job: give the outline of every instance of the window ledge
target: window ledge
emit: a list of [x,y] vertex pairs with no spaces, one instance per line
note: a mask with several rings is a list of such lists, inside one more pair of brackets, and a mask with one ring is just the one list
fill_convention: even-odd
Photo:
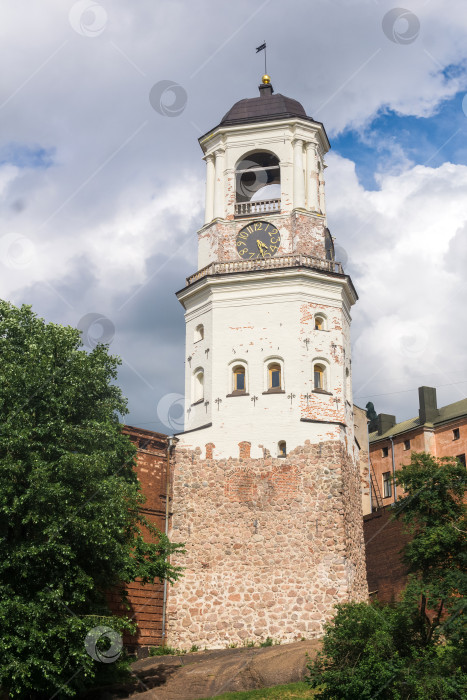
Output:
[[197,401],[191,404],[191,406],[194,406],[204,403],[204,397],[201,399],[200,399]]
[[261,393],[264,395],[267,394],[284,394],[285,392],[285,390],[279,389],[273,388],[275,389],[270,389]]
[[234,391],[231,393],[226,395],[226,397],[247,396],[251,395],[247,392],[243,391]]
[[332,392],[326,391],[328,390],[320,389],[314,389],[313,388],[312,393],[317,393],[321,394],[330,395],[332,396]]

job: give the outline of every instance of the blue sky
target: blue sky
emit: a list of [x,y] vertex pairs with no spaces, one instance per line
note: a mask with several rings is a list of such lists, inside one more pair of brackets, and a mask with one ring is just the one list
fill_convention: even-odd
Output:
[[10,142],[3,145],[0,149],[0,166],[8,164],[20,168],[31,169],[39,168],[44,169],[53,165],[54,161],[54,149],[23,143]]
[[441,102],[434,114],[428,117],[404,116],[390,109],[383,109],[363,130],[349,129],[332,139],[331,144],[334,151],[355,162],[357,175],[362,185],[369,190],[380,188],[376,175],[391,168],[397,169],[401,161],[395,156],[394,149],[399,149],[409,161],[416,165],[429,165],[434,168],[447,161],[457,164],[467,164],[467,116],[463,109],[463,100],[466,94],[463,89],[450,99]]

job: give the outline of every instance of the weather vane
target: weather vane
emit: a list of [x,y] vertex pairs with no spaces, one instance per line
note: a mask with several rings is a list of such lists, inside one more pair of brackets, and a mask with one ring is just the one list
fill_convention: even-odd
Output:
[[264,41],[263,44],[262,44],[256,48],[256,53],[260,52],[264,50],[264,55],[265,67],[264,71],[266,75],[267,73],[266,54],[266,41]]

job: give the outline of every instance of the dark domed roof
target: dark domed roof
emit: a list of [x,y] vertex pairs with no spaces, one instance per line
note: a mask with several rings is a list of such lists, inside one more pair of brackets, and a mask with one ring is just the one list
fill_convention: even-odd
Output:
[[269,85],[267,90],[261,90],[264,86],[260,86],[260,97],[255,98],[243,99],[234,104],[232,108],[228,111],[220,122],[220,126],[252,122],[265,121],[295,117],[308,119],[305,111],[303,107],[298,101],[279,94],[273,94],[272,89]]
[[274,120],[295,119],[301,119],[312,123],[319,127],[327,151],[330,147],[323,125],[307,115],[304,108],[298,101],[280,94],[275,95],[268,75],[264,75],[263,84],[259,85],[260,97],[243,99],[235,103],[231,109],[227,112],[218,125],[212,128],[198,139],[204,152],[206,152],[208,140],[218,129],[238,125],[251,124]]

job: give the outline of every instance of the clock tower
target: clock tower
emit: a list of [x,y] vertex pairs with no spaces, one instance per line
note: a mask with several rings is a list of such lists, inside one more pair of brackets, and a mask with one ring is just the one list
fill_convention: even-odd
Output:
[[264,75],[258,97],[238,101],[216,126],[199,139],[206,164],[205,224],[198,233],[198,268],[176,295],[186,311],[185,431],[178,436],[173,477],[172,537],[187,544],[187,554],[178,561],[187,570],[169,593],[167,639],[174,646],[216,646],[269,636],[284,641],[320,635],[335,603],[367,597],[357,447],[354,435],[351,373],[350,310],[358,298],[352,283],[334,256],[333,239],[327,226],[324,186],[325,155],[330,147],[324,126],[307,115],[299,101],[274,93],[269,77]]

